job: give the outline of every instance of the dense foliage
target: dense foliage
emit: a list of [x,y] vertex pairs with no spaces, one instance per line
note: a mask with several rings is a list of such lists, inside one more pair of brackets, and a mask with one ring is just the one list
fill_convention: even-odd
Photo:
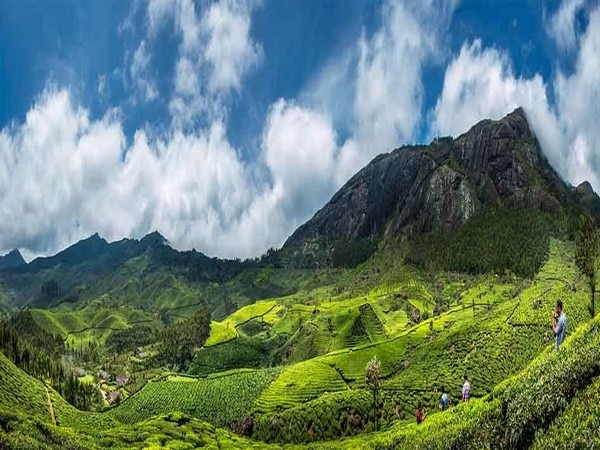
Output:
[[12,316],[10,320],[0,321],[0,350],[19,367],[31,375],[48,382],[55,389],[70,403],[80,409],[87,410],[95,408],[99,402],[99,395],[93,386],[81,383],[72,372],[66,369],[62,362],[62,358],[67,352],[61,339],[47,333],[37,326],[31,317],[30,312],[22,312]]
[[592,318],[595,316],[595,302],[596,280],[596,261],[599,249],[598,234],[593,218],[590,215],[586,214],[581,216],[580,223],[576,238],[576,262],[579,269],[588,280],[591,293],[591,299],[589,307],[590,314]]
[[155,341],[155,332],[151,327],[143,325],[138,325],[122,330],[113,331],[108,337],[106,341],[106,347],[109,352],[118,353],[132,352],[138,347],[147,345]]
[[522,277],[531,277],[537,273],[548,253],[549,239],[552,230],[550,217],[536,210],[530,209],[496,208],[481,211],[467,221],[465,225],[457,231],[448,235],[431,234],[418,237],[408,255],[408,260],[422,267],[433,270],[449,270],[476,274],[492,272],[503,275],[507,270]]
[[199,379],[177,376],[169,377],[148,383],[142,390],[110,411],[110,416],[124,423],[135,423],[159,414],[178,411],[203,420],[209,421],[215,425],[231,427],[251,410],[254,402],[277,374],[276,370],[246,370],[220,374],[203,379]]
[[346,242],[347,241],[338,241],[333,244],[333,249],[331,253],[331,262],[334,267],[353,267],[369,258],[377,248],[376,240],[364,238],[365,239],[358,239]]
[[210,332],[210,322],[211,312],[206,306],[199,310],[189,319],[173,323],[164,329],[160,334],[158,351],[154,359],[156,364],[166,364],[180,368],[186,368],[194,357],[195,349],[203,346],[207,339]]

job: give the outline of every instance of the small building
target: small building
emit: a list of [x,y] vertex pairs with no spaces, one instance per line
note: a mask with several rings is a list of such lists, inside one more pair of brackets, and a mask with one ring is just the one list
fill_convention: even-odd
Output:
[[125,386],[128,382],[129,381],[129,377],[126,375],[121,375],[117,377],[116,380],[117,385],[121,387]]
[[135,356],[140,359],[144,359],[145,357],[145,355],[142,347],[137,347],[134,353]]
[[81,378],[86,376],[86,371],[82,368],[76,368],[74,371],[75,376]]
[[117,390],[117,391],[106,392],[105,395],[106,401],[110,404],[116,403],[120,401],[121,399],[121,392]]

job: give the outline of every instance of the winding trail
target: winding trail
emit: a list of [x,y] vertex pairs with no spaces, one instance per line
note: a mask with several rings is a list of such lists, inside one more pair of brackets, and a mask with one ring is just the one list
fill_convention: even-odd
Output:
[[51,418],[52,419],[52,423],[56,426],[57,424],[55,416],[55,414],[51,399],[50,394],[46,385],[44,385],[44,386],[47,396],[48,405]]

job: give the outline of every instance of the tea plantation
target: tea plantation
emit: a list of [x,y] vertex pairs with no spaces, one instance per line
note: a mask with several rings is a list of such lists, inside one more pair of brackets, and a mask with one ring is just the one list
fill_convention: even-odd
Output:
[[[587,284],[576,268],[574,243],[549,239],[547,257],[534,277],[522,278],[510,273],[470,275],[450,272],[427,272],[399,262],[389,251],[381,251],[357,268],[341,272],[337,282],[327,275],[322,285],[306,282],[305,288],[291,294],[252,302],[211,323],[208,341],[198,349],[185,374],[166,369],[139,390],[103,412],[85,412],[75,409],[41,381],[27,375],[0,354],[0,443],[9,448],[345,448],[349,449],[436,448],[582,448],[598,442],[597,406],[600,391],[597,377],[600,373],[600,321],[589,321]],[[105,344],[117,330],[136,330],[141,323],[158,332],[169,324],[152,312],[121,305],[109,306],[98,299],[76,310],[63,306],[49,310],[35,309],[31,312],[37,325],[77,348],[92,340]],[[559,354],[553,352],[553,337],[549,329],[549,316],[557,300],[562,298],[569,321],[569,335]],[[365,386],[365,366],[376,356],[381,362],[380,406],[375,414],[372,395]],[[99,354],[115,368],[144,368],[144,358],[106,353],[101,345]],[[462,375],[468,373],[474,398],[467,404],[460,403]],[[450,411],[437,413],[441,385],[445,385],[452,401]],[[414,425],[414,410],[421,401],[429,414],[423,425]],[[157,350],[152,344],[143,350],[151,353]]]

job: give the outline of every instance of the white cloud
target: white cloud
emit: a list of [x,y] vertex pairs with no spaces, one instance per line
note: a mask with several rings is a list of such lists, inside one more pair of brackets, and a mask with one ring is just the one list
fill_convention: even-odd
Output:
[[[248,166],[226,139],[224,125],[218,120],[199,133],[185,133],[176,129],[165,137],[153,137],[143,130],[137,131],[132,143],[128,147],[119,118],[110,113],[99,120],[91,120],[87,110],[74,105],[68,92],[48,90],[28,112],[25,122],[0,130],[0,249],[26,248],[29,255],[55,251],[96,231],[109,240],[130,236],[138,237],[157,229],[179,248],[196,248],[210,254],[228,257],[256,256],[271,246],[281,245],[290,232],[307,218],[331,190],[331,175],[336,149],[335,136],[326,117],[305,110],[280,100],[271,108],[264,131],[261,158]],[[255,177],[257,172],[265,173],[265,177]]]
[[559,49],[563,51],[569,51],[574,49],[577,44],[576,15],[586,5],[586,0],[563,0],[558,9],[551,17],[547,25],[549,35],[553,38]]
[[476,40],[471,44],[463,44],[459,54],[448,66],[445,73],[443,88],[434,110],[431,131],[433,135],[456,135],[465,131],[482,118],[498,119],[519,106],[547,104],[546,87],[542,78],[538,74],[530,79],[515,78],[509,55],[494,48],[483,49],[481,41]]
[[281,201],[286,214],[294,216],[299,220],[305,219],[323,199],[331,193],[333,183],[332,176],[337,148],[335,135],[330,121],[327,116],[302,108],[294,104],[280,100],[271,108],[263,138],[263,159],[271,174],[275,192],[281,192]]
[[597,119],[600,115],[600,51],[600,5],[590,15],[588,28],[581,38],[575,65],[575,70],[571,75],[558,74],[554,86],[560,120],[565,129],[566,136],[570,143],[570,151],[574,161],[572,165],[570,178],[576,183],[587,179],[593,184],[596,191],[600,192],[600,132]]
[[148,23],[148,39],[156,38],[158,29],[169,20],[173,20],[175,30],[180,39],[177,62],[174,72],[174,89],[169,103],[174,125],[178,127],[191,124],[199,117],[204,117],[209,121],[226,115],[228,102],[231,94],[240,91],[243,78],[258,65],[262,56],[262,47],[251,38],[251,13],[260,2],[253,0],[219,0],[208,3],[199,12],[193,0],[150,0],[147,7]]
[[361,39],[359,49],[359,60],[355,104],[355,110],[358,120],[358,138],[366,145],[373,145],[374,149],[365,149],[368,153],[373,154],[389,148],[401,141],[411,137],[420,118],[420,109],[422,98],[422,86],[420,77],[422,62],[431,52],[432,44],[431,37],[426,35],[417,18],[401,3],[389,3],[384,8],[383,16],[386,18],[382,27],[370,40]]
[[[82,236],[82,226],[89,230],[86,217],[78,217],[72,213],[84,205],[90,206],[106,202],[100,193],[112,182],[112,172],[119,162],[124,141],[124,136],[120,127],[108,116],[95,123],[90,123],[87,111],[72,107],[67,92],[45,93],[28,113],[24,124],[1,130],[0,137],[0,220],[2,229],[0,233],[0,247],[7,248],[16,246],[42,250],[68,243]],[[119,228],[121,221],[116,221],[113,227]],[[117,228],[116,233],[129,231]]]
[[[313,108],[285,99],[272,104],[265,122],[258,161],[245,162],[226,138],[222,111],[230,95],[241,89],[243,78],[259,63],[262,51],[250,35],[250,15],[257,2],[222,0],[211,4],[199,13],[191,0],[151,0],[148,6],[149,32],[131,59],[137,74],[149,74],[151,67],[150,42],[158,36],[158,30],[172,19],[180,40],[170,108],[175,124],[167,135],[158,137],[139,129],[131,145],[127,144],[120,119],[111,113],[100,120],[91,120],[88,110],[75,106],[66,91],[47,91],[28,114],[25,123],[1,130],[0,148],[0,248],[24,247],[35,253],[54,250],[96,231],[109,239],[142,235],[157,228],[178,248],[192,248],[225,257],[258,255],[270,246],[280,246],[292,231],[314,213],[348,177],[378,153],[388,151],[416,135],[422,104],[421,72],[426,63],[439,59],[440,40],[456,1],[386,2],[381,15],[382,27],[370,36],[362,36],[353,50],[359,62],[355,79],[345,74],[353,100],[347,111],[357,130],[341,143],[328,107]],[[195,120],[204,113],[207,127],[188,133],[183,125]]]
[[155,83],[150,76],[149,72],[151,59],[151,56],[147,49],[147,45],[145,40],[142,40],[132,56],[129,71],[130,79],[134,89],[138,97],[148,102],[155,100],[158,96],[158,91]]
[[358,64],[353,107],[354,117],[354,133],[342,147],[335,176],[338,183],[346,179],[376,155],[388,151],[414,138],[422,117],[423,89],[421,75],[425,65],[440,60],[441,40],[450,22],[457,1],[430,0],[421,2],[384,2],[381,13],[382,25],[371,37],[362,36],[358,44]]
[[176,0],[148,0],[147,12],[148,20],[148,34],[151,36],[155,36],[159,29],[173,16],[176,2]]
[[[573,74],[566,75],[559,71],[554,81],[550,86],[537,74],[530,78],[515,77],[508,54],[493,48],[484,49],[479,41],[463,46],[459,54],[447,67],[442,92],[431,115],[433,134],[458,134],[482,118],[499,118],[518,106],[523,106],[549,161],[565,179],[575,184],[587,180],[591,182],[595,190],[600,191],[600,156],[597,151],[600,146],[600,133],[596,120],[600,113],[600,6],[591,13],[587,31],[581,36]],[[554,92],[555,104],[551,106],[546,93],[552,88]]]
[[239,90],[241,86],[241,79],[247,72],[258,64],[262,51],[261,47],[250,39],[250,14],[252,4],[233,0],[223,0],[212,5],[202,19],[202,28],[208,36],[208,41],[204,50],[204,58],[211,68],[211,73],[209,77],[209,90],[214,92],[219,91]]
[[102,74],[98,76],[97,88],[97,92],[100,97],[104,97],[106,95],[106,91],[107,85],[106,86],[107,79],[106,74]]

